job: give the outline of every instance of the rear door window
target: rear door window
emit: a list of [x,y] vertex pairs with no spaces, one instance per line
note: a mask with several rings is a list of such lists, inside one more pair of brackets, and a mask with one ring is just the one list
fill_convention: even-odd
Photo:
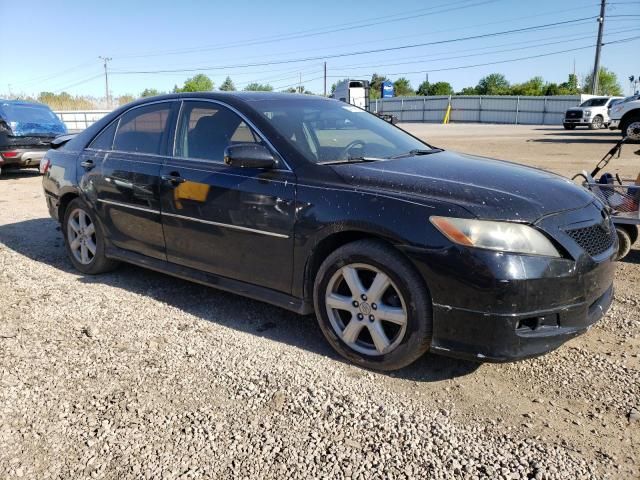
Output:
[[95,138],[91,143],[89,147],[96,150],[111,150],[113,146],[114,141],[114,137],[118,123],[117,121],[114,121],[106,128],[101,131]]
[[169,103],[161,103],[135,108],[122,115],[114,140],[113,149],[120,151],[159,155],[164,152],[168,133],[166,127],[170,116],[171,106]]

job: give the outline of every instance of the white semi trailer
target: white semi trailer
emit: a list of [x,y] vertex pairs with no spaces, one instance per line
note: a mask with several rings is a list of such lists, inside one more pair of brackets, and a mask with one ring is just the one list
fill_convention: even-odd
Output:
[[[332,98],[345,102],[370,112],[370,83],[366,80],[346,79],[337,83]],[[371,112],[383,119],[393,124],[396,124],[398,120],[396,116],[375,112]]]
[[346,79],[337,83],[332,97],[339,100],[369,111],[369,82],[365,80]]

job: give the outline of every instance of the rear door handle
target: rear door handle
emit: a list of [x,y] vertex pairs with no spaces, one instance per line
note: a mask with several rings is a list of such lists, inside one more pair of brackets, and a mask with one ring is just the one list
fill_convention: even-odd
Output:
[[174,186],[185,182],[186,181],[183,177],[182,178],[178,172],[171,172],[170,174],[166,175],[162,175],[161,178],[164,181]]
[[86,160],[81,162],[81,166],[87,170],[90,170],[96,166],[92,160]]

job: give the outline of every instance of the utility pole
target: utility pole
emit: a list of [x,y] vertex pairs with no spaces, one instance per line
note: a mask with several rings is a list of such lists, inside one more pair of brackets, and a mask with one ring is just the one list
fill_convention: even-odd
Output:
[[598,32],[596,48],[594,67],[592,78],[592,83],[591,88],[592,94],[597,95],[598,93],[599,81],[600,59],[604,26],[605,15],[606,5],[606,0],[601,0],[600,14],[598,20],[599,25]]
[[327,94],[327,63],[325,60],[324,65],[324,95],[326,98]]
[[103,60],[104,71],[105,75],[105,93],[107,105],[108,108],[112,107],[111,106],[110,98],[109,93],[108,74],[107,63],[113,59],[111,57],[107,57],[99,56],[98,58],[102,60]]

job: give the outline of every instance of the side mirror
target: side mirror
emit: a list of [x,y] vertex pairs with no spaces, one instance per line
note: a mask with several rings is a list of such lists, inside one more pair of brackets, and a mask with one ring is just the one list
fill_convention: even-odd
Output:
[[229,145],[224,152],[224,161],[226,165],[243,168],[252,168],[269,169],[275,166],[276,160],[270,151],[262,145],[253,143],[246,143],[242,144]]

